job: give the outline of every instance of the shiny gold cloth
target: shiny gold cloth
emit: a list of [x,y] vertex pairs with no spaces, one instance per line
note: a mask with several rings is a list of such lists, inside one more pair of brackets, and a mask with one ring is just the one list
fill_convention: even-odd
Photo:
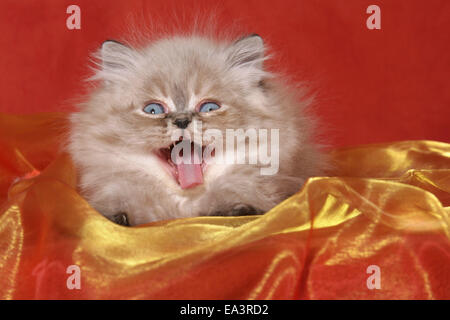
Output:
[[[450,184],[450,144],[432,141],[408,141],[337,149],[330,153],[336,168],[329,176],[312,178],[294,195],[262,216],[238,217],[203,217],[165,221],[138,227],[123,227],[110,222],[89,206],[76,190],[76,173],[69,157],[58,150],[67,128],[64,114],[45,114],[22,116],[0,114],[0,298],[110,299],[340,299],[450,299],[450,244],[449,240]],[[69,289],[67,284],[72,264],[79,266],[80,289]],[[379,280],[377,289],[372,286]]]

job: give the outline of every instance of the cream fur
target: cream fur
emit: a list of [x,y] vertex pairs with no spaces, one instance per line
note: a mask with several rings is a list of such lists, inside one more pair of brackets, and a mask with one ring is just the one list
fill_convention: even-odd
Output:
[[[262,39],[256,36],[245,37],[232,42],[203,36],[187,35],[170,37],[153,42],[144,48],[136,49],[113,42],[106,42],[99,53],[99,69],[91,80],[98,80],[100,84],[89,97],[71,117],[71,130],[68,149],[80,174],[80,189],[90,204],[104,215],[110,217],[120,212],[126,212],[132,225],[166,219],[230,213],[232,208],[240,204],[251,205],[263,213],[300,189],[307,177],[321,174],[325,161],[319,147],[312,139],[315,121],[305,113],[312,100],[305,98],[303,90],[294,90],[278,76],[265,70],[263,63],[267,57]],[[261,176],[258,165],[212,165],[206,170],[204,184],[191,189],[182,190],[175,181],[161,166],[151,151],[170,145],[171,133],[175,128],[169,119],[153,119],[141,111],[147,101],[157,99],[165,102],[172,113],[181,112],[192,112],[196,104],[206,97],[220,102],[223,107],[215,113],[194,115],[194,121],[202,121],[203,129],[216,128],[224,132],[228,128],[280,128],[280,168],[278,174],[271,176]]]

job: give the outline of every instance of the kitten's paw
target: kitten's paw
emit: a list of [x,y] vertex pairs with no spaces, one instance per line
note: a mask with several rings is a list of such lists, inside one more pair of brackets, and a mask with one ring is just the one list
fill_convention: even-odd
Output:
[[244,204],[235,204],[231,209],[227,209],[221,210],[214,212],[213,216],[240,216],[255,215],[261,214],[265,213],[261,210],[257,209],[252,206]]
[[258,215],[263,213],[262,211],[257,209],[252,206],[244,204],[238,204],[231,209],[230,215],[235,216]]
[[119,213],[111,217],[111,221],[115,222],[117,224],[124,226],[130,226],[128,218],[126,213]]

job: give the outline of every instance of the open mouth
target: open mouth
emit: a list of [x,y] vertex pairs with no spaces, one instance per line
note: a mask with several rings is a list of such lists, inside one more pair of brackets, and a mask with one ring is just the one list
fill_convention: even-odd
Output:
[[164,168],[169,171],[169,172],[182,189],[188,189],[203,184],[203,176],[206,168],[206,164],[203,157],[205,146],[201,146],[189,140],[181,139],[165,148],[158,149],[155,153],[162,163]]

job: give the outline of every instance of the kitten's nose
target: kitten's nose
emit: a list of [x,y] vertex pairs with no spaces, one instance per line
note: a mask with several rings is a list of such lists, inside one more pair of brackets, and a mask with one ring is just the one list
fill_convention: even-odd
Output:
[[191,121],[191,119],[187,118],[178,118],[174,120],[174,124],[178,127],[182,129],[188,128],[187,127]]

